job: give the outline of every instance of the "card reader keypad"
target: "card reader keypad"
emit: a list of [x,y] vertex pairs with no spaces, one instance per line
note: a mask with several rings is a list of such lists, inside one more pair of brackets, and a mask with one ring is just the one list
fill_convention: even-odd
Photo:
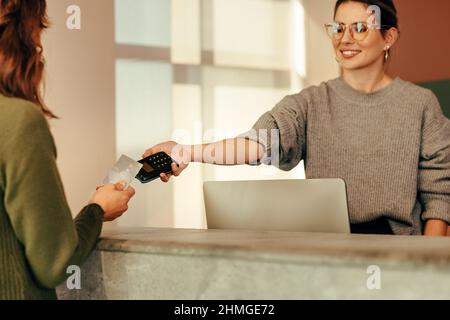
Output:
[[165,154],[160,154],[157,154],[152,157],[150,157],[149,162],[151,162],[152,166],[154,166],[156,170],[157,169],[171,168],[172,160],[170,157]]

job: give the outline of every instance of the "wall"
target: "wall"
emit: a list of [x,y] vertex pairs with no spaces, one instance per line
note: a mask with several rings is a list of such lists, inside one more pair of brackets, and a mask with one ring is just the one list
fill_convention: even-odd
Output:
[[324,81],[338,77],[340,73],[339,66],[335,59],[335,53],[330,39],[325,31],[324,24],[333,21],[333,13],[335,0],[303,0],[305,11],[305,15],[306,41],[305,45],[306,57],[306,77],[305,86],[310,85],[317,85]]
[[[332,47],[322,25],[332,18],[333,0],[203,0],[133,0],[133,5],[129,5],[129,0],[116,0],[116,116],[117,155],[124,153],[136,158],[147,148],[159,142],[171,139],[183,143],[200,143],[232,136],[248,130],[260,115],[269,110],[287,94],[298,92],[302,87],[336,77],[339,71],[334,59]],[[151,226],[156,227],[201,228],[205,226],[201,183],[206,180],[304,178],[303,165],[288,173],[265,167],[220,167],[192,164],[183,174],[166,185],[158,181],[147,185],[135,184],[137,193],[130,206],[128,214],[116,223],[121,227]]]
[[446,0],[429,0],[425,1],[415,0],[397,0],[395,1],[399,14],[401,33],[401,37],[397,47],[393,55],[393,59],[389,68],[391,75],[398,75],[404,79],[414,82],[424,82],[436,80],[450,79],[450,60],[448,57],[450,50],[450,1]]
[[[96,186],[101,182],[109,169],[115,161],[115,114],[114,33],[114,4],[112,0],[48,0],[49,14],[52,25],[43,38],[47,63],[46,100],[49,106],[62,119],[50,122],[54,134],[58,150],[58,163],[70,205],[74,215],[87,203]],[[67,7],[73,4],[81,6],[82,22],[81,30],[68,30],[66,26]]]
[[[274,26],[270,36],[260,30],[257,44],[264,49],[262,54],[252,48],[244,48],[253,54],[252,58],[241,59],[225,50],[229,40],[237,39],[226,28],[231,16],[223,17],[219,11],[233,6],[226,1],[202,2],[204,6],[200,11],[199,2],[172,1],[140,0],[131,8],[126,1],[102,0],[48,0],[49,10],[52,26],[44,37],[47,67],[46,102],[62,118],[51,123],[58,149],[58,162],[69,202],[74,214],[87,202],[97,184],[101,182],[119,154],[124,153],[137,158],[144,149],[160,141],[169,139],[173,128],[191,128],[208,107],[221,111],[216,118],[224,114],[228,106],[202,105],[221,92],[234,97],[241,96],[234,89],[248,87],[253,107],[245,106],[248,114],[247,120],[241,119],[242,130],[246,130],[262,112],[269,109],[286,94],[293,91],[289,87],[290,49],[290,33],[282,33],[280,27],[290,28],[289,12],[292,1],[270,2],[247,0],[245,4],[269,20],[257,22],[263,27],[270,22]],[[166,185],[159,183],[143,186],[135,184],[138,191],[127,215],[112,225],[127,226],[146,225],[155,226],[201,227],[203,223],[201,191],[202,173],[206,168],[191,166],[184,176]],[[306,75],[303,85],[314,84],[337,75],[331,48],[322,27],[323,21],[328,21],[332,13],[315,6],[312,0],[303,1],[305,8],[306,40],[311,46],[300,46],[300,50],[306,49]],[[124,48],[128,42],[154,46],[170,47],[172,51],[168,61],[123,57]],[[186,30],[182,19],[176,18],[180,8],[192,18],[189,26],[201,10],[206,24],[201,31],[197,25],[192,27],[197,48],[186,47],[186,41],[182,41],[176,30]],[[199,91],[197,83],[185,83],[177,78],[180,63],[184,69],[194,67],[209,87]],[[73,4],[81,6],[82,28],[79,32],[66,29],[67,7]],[[215,64],[207,61],[205,68],[199,68],[200,40],[203,44],[202,55],[214,53]],[[191,100],[198,113],[189,112],[190,119],[172,116],[185,114]],[[244,22],[241,40],[245,42],[253,29]],[[266,69],[247,65],[266,55],[270,58],[261,62]],[[271,42],[280,40],[279,33],[285,41],[274,51]],[[160,87],[167,82],[168,91],[162,91],[151,84],[153,80]],[[215,127],[218,123],[205,121],[205,129]],[[192,181],[196,181],[197,198],[192,195]],[[177,64],[177,68],[160,71],[172,62]],[[274,61],[280,61],[284,69],[272,66]],[[148,8],[137,13],[132,11],[143,6]],[[148,127],[148,123],[152,125],[145,136],[142,130]],[[149,115],[150,122],[139,124],[145,118]],[[334,0],[326,0],[330,9]],[[250,90],[254,81],[258,90]],[[153,121],[156,114],[161,119],[157,122]],[[216,47],[209,49],[208,40]],[[277,80],[284,71],[283,81]],[[236,176],[242,171],[235,167]],[[133,19],[129,19],[128,10],[132,13]],[[139,110],[132,112],[135,105]],[[174,193],[183,196],[173,197]],[[235,4],[244,5],[235,0]]]

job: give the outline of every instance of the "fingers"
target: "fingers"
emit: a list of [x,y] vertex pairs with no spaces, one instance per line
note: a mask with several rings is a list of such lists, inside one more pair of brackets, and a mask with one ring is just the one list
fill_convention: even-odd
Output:
[[125,190],[126,183],[125,181],[121,181],[119,182],[114,184],[115,188],[117,191],[121,191]]
[[162,181],[165,183],[169,182],[172,175],[178,177],[181,173],[183,170],[178,164],[174,163],[172,163],[172,173],[170,174],[161,173],[160,176],[161,181]]
[[165,183],[169,182],[170,178],[170,173],[169,175],[167,174],[162,173],[161,175],[160,173],[160,179]]
[[168,142],[161,143],[150,148],[145,151],[143,155],[143,158],[146,158],[150,156],[160,152],[164,152],[170,155],[173,148],[173,147],[177,145],[175,142],[171,141],[166,141]]
[[130,186],[128,186],[126,190],[125,188],[124,190],[126,182],[120,182],[115,184],[115,188],[117,191],[121,191],[125,192],[128,198],[129,199],[130,199],[134,196],[136,192],[134,188]]
[[144,158],[148,157],[161,151],[163,151],[163,150],[160,145],[156,146],[155,146],[149,149],[144,152],[143,157]]
[[151,149],[146,150],[142,156],[144,158],[146,158],[152,155],[153,153],[154,155],[153,148],[149,148]]
[[172,174],[176,177],[178,177],[181,173],[182,170],[178,164],[174,163],[172,163]]
[[131,198],[136,194],[134,193],[136,193],[134,188],[130,186],[129,186],[126,191],[130,199]]

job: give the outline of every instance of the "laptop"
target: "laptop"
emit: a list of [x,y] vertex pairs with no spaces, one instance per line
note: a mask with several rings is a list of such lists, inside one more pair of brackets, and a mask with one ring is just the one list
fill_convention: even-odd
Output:
[[204,182],[204,197],[207,225],[209,229],[256,230],[267,231],[306,232],[335,233],[350,234],[350,224],[348,212],[346,188],[344,180],[339,179],[311,179],[307,180],[241,181]]

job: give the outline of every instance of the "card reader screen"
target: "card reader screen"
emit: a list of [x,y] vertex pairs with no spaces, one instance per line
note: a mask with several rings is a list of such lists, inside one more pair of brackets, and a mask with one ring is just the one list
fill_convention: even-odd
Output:
[[144,161],[143,168],[147,173],[151,173],[151,172],[155,171],[153,167],[151,167],[146,161],[145,163]]

